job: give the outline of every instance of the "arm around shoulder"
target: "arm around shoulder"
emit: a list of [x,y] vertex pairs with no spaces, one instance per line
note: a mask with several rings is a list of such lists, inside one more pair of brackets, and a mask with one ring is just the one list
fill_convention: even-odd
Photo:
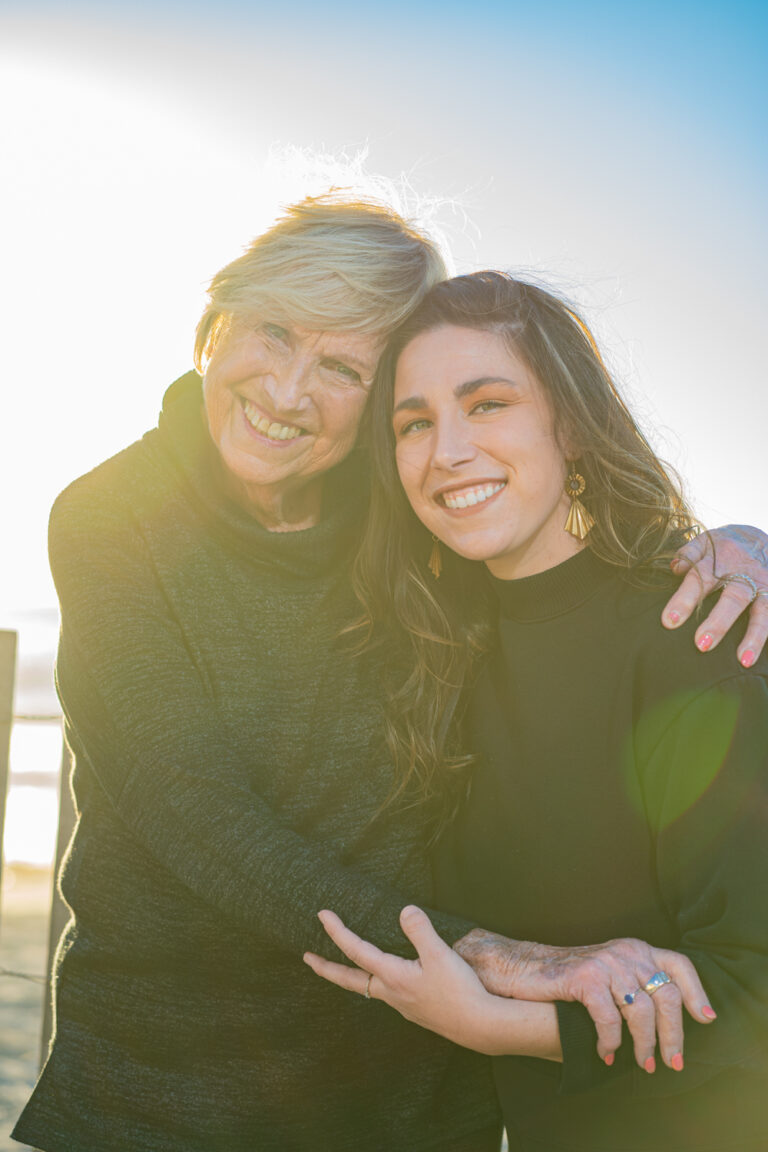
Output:
[[[407,950],[397,922],[404,898],[340,862],[330,849],[295,832],[253,788],[252,779],[226,739],[203,663],[196,660],[166,594],[132,508],[130,489],[120,495],[89,476],[67,489],[54,505],[50,528],[51,565],[61,604],[62,625],[56,677],[62,704],[77,747],[122,820],[156,860],[202,898],[248,926],[268,942],[300,953],[325,941],[316,913],[331,901],[355,924],[387,948]],[[447,917],[441,928],[449,935],[461,935],[468,925]]]

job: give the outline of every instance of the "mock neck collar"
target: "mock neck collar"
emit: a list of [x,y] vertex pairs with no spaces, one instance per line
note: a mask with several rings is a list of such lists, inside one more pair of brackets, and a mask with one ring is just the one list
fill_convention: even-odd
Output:
[[593,597],[618,570],[595,556],[586,546],[582,551],[550,569],[534,575],[514,580],[501,580],[488,574],[494,592],[499,602],[502,617],[528,622],[548,619],[567,613]]

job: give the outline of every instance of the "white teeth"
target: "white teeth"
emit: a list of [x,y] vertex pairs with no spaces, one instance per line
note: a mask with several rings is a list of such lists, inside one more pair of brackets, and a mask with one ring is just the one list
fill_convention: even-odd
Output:
[[464,490],[460,493],[455,491],[451,493],[443,495],[443,501],[446,507],[452,509],[463,508],[484,502],[499,491],[505,486],[505,482],[491,483],[484,486]]
[[294,426],[286,426],[262,416],[256,408],[247,400],[243,400],[243,409],[246,417],[253,428],[273,440],[290,440],[302,435],[302,430]]

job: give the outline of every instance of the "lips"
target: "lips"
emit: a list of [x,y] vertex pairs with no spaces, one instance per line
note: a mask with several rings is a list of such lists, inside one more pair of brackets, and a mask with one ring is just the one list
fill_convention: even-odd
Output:
[[447,508],[453,510],[462,509],[484,503],[503,489],[506,485],[506,480],[470,485],[459,488],[454,488],[436,494],[436,500]]
[[283,424],[268,417],[247,399],[241,398],[242,409],[247,421],[253,429],[269,439],[275,441],[287,441],[294,440],[301,436],[306,434],[305,430],[296,426],[288,424]]

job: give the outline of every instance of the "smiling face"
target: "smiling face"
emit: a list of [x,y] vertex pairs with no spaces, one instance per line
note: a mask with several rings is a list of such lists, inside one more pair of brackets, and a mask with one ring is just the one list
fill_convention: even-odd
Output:
[[318,332],[266,322],[238,320],[221,336],[209,360],[204,378],[205,409],[210,433],[225,466],[258,517],[276,527],[281,520],[302,526],[317,519],[323,474],[343,460],[353,448],[382,343],[375,337],[358,333]]
[[450,548],[466,558],[484,561],[495,576],[506,580],[545,571],[576,553],[583,545],[564,530],[570,502],[563,488],[567,471],[566,457],[556,441],[552,410],[543,385],[497,333],[447,326],[420,333],[405,347],[397,363],[393,416],[398,472],[410,504],[423,524]]

